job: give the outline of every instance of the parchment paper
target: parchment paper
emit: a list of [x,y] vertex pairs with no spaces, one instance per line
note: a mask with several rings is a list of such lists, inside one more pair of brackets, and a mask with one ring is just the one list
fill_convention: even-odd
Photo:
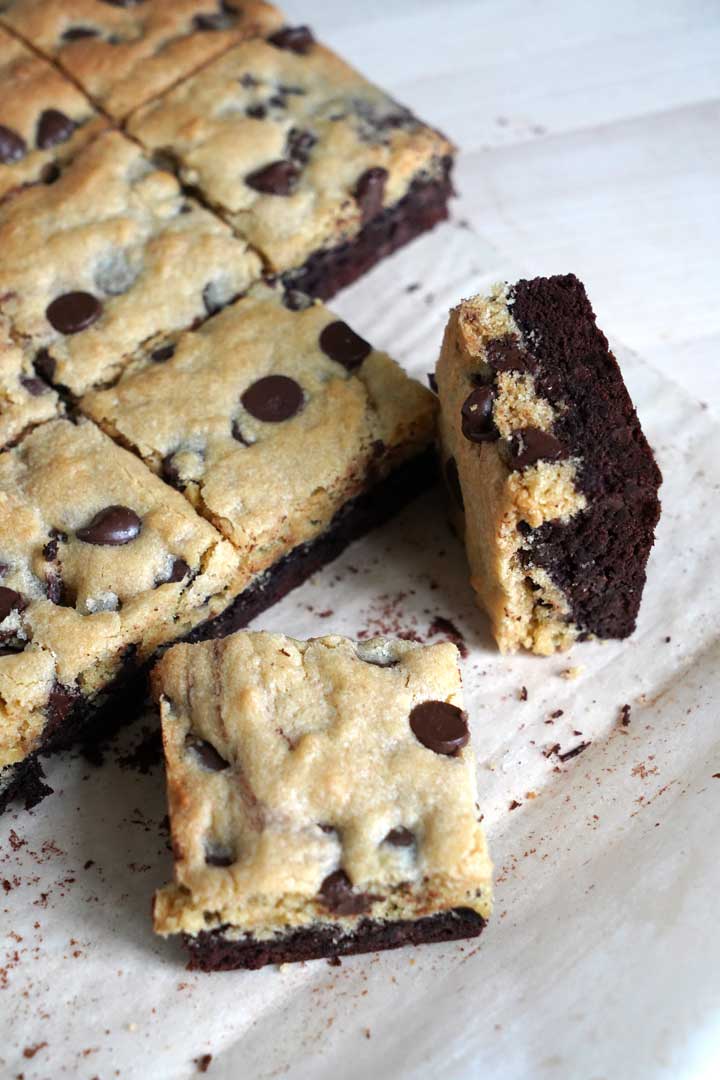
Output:
[[[253,973],[191,974],[179,945],[152,937],[150,895],[172,872],[162,822],[166,811],[161,767],[153,763],[151,718],[128,729],[97,768],[78,756],[53,759],[46,769],[55,793],[30,814],[14,811],[0,820],[0,949],[0,1074],[4,1077],[192,1077],[204,1063],[212,1078],[469,1077],[607,1080],[717,1076],[720,1059],[720,858],[720,748],[717,713],[719,572],[717,566],[720,438],[706,411],[625,349],[617,348],[624,373],[665,476],[662,517],[637,632],[627,643],[579,645],[558,658],[500,657],[469,594],[463,550],[447,529],[440,496],[423,497],[386,528],[371,535],[254,624],[296,635],[406,633],[434,641],[453,631],[436,618],[450,619],[468,647],[464,673],[485,821],[497,870],[495,917],[480,941],[354,958],[335,968],[322,961]],[[390,351],[420,378],[433,368],[448,307],[494,280],[519,276],[473,233],[455,222],[410,246],[342,296],[332,305],[362,333]],[[585,742],[591,745],[563,763],[558,756]],[[623,725],[621,707],[630,705],[630,725]]]

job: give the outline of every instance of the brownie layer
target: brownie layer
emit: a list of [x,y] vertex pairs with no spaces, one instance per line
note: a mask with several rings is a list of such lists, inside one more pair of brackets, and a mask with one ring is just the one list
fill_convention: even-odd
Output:
[[451,177],[452,158],[443,158],[441,177],[433,179],[415,179],[404,197],[368,222],[353,239],[333,248],[319,251],[310,256],[304,266],[281,275],[283,283],[288,290],[297,290],[325,301],[353,282],[381,260],[448,217],[448,200],[454,193]]
[[296,930],[284,936],[269,940],[259,940],[249,937],[239,941],[225,937],[223,930],[203,931],[196,935],[183,935],[184,943],[190,954],[189,968],[193,970],[213,971],[239,969],[256,969],[269,964],[278,964],[399,948],[403,946],[436,943],[478,936],[487,923],[477,912],[467,908],[456,908],[452,910],[414,920],[378,921],[363,918],[351,935],[327,926]]
[[512,316],[539,362],[535,375],[536,391],[558,409],[553,431],[569,456],[581,459],[575,481],[589,505],[565,524],[549,522],[528,535],[528,543],[520,552],[523,563],[545,569],[555,584],[564,592],[571,609],[571,620],[584,632],[604,638],[626,638],[634,629],[646,576],[645,569],[660,512],[657,490],[663,478],[646,440],[617,363],[600,328],[581,282],[573,275],[519,281],[510,292]]

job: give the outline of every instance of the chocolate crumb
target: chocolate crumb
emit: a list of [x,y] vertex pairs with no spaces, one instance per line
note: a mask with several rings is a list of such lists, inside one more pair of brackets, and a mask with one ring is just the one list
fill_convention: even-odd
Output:
[[46,1041],[24,1048],[23,1055],[26,1059],[31,1059],[43,1048],[47,1047],[48,1043]]
[[556,754],[560,751],[560,744],[556,743],[549,747],[544,750],[543,753],[546,758],[548,758]]
[[631,706],[626,703],[621,707],[620,712],[620,721],[622,725],[626,727],[630,725]]
[[558,753],[558,758],[563,763],[573,758],[586,750],[589,746],[591,742],[584,742],[579,744],[575,747],[563,753]]
[[664,640],[665,640],[665,643],[670,643],[672,639],[671,638],[670,636],[666,636]]
[[513,800],[509,805],[509,810],[511,811],[515,809],[520,807],[522,805],[519,801],[515,800]]
[[207,1072],[212,1061],[213,1054],[208,1053],[195,1058],[194,1061],[198,1072],[203,1074]]
[[332,956],[327,959],[327,964],[332,967],[342,967],[342,962],[339,956]]
[[528,700],[528,692],[526,686],[522,686],[520,689],[518,694],[519,700],[524,702]]
[[717,773],[712,775],[712,778],[719,779],[720,779],[720,773]]
[[550,714],[551,719],[556,719],[564,715],[564,710],[560,709],[557,709]]
[[94,860],[90,859],[88,859],[84,864],[82,869],[87,870],[94,866],[95,864]]

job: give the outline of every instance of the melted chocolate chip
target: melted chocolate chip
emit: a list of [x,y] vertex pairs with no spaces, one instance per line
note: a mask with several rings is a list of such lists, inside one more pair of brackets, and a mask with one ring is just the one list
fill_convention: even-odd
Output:
[[95,322],[100,316],[102,312],[102,303],[90,293],[80,291],[76,291],[59,296],[49,304],[46,310],[46,317],[53,327],[59,332],[67,335],[76,333],[84,330]]
[[236,861],[233,853],[226,849],[218,848],[211,848],[206,850],[205,857],[205,861],[207,865],[219,867],[227,867],[232,865]]
[[415,836],[413,832],[403,826],[399,826],[389,831],[383,842],[398,847],[407,847],[412,846],[415,842]]
[[338,915],[350,915],[363,914],[369,910],[373,898],[363,893],[354,893],[351,881],[344,870],[339,869],[326,877],[322,882],[319,893],[319,899],[328,910]]
[[4,125],[0,125],[0,164],[11,164],[23,158],[27,151],[25,140],[16,132]]
[[510,438],[508,446],[508,459],[511,470],[521,470],[533,465],[542,460],[557,461],[567,457],[567,451],[560,441],[552,434],[533,427],[528,427],[516,430]]
[[268,38],[270,43],[281,49],[292,51],[299,55],[306,55],[315,42],[313,34],[308,26],[302,25],[295,27],[284,27]]
[[293,128],[288,135],[287,144],[288,153],[291,159],[301,165],[307,164],[312,149],[317,141],[317,137],[308,131]]
[[0,623],[4,620],[14,611],[20,612],[27,607],[27,602],[23,596],[18,592],[12,589],[0,585]]
[[175,344],[169,344],[155,349],[151,354],[151,360],[155,363],[163,363],[172,358],[175,352]]
[[493,409],[495,401],[495,391],[490,387],[479,387],[472,391],[463,404],[461,411],[463,436],[470,441],[478,443],[497,440],[500,436],[493,419]]
[[36,135],[36,146],[41,149],[47,149],[66,141],[71,137],[77,126],[73,120],[57,109],[48,109],[43,111],[39,118]]
[[414,735],[428,749],[438,754],[453,756],[470,741],[466,714],[458,707],[440,700],[429,700],[414,707],[410,714],[410,725]]
[[365,171],[358,180],[354,192],[354,196],[360,207],[362,224],[364,225],[375,217],[382,211],[385,186],[389,175],[386,169],[379,167],[374,167]]
[[21,376],[19,381],[24,388],[31,396],[36,397],[40,396],[47,392],[49,388],[40,378]]
[[533,374],[537,367],[537,360],[522,345],[519,339],[508,333],[500,338],[492,340],[486,344],[486,360],[495,373],[510,372]]
[[182,581],[190,574],[190,568],[186,561],[180,558],[176,558],[173,562],[168,582],[177,583]]
[[284,305],[290,310],[295,311],[305,310],[313,305],[313,300],[305,293],[296,289],[287,289],[284,295],[283,300]]
[[223,758],[212,744],[207,741],[194,736],[188,735],[185,740],[186,749],[191,753],[202,767],[209,771],[216,772],[220,772],[230,768],[229,763]]
[[356,333],[345,323],[340,320],[326,325],[319,336],[319,345],[323,352],[333,360],[345,367],[347,371],[352,371],[359,367],[372,350],[371,345]]
[[56,361],[50,354],[47,349],[41,349],[34,357],[33,365],[38,374],[49,382],[54,378],[56,367]]
[[457,464],[455,458],[449,458],[445,465],[445,476],[448,489],[453,499],[460,509],[464,511],[464,500],[460,482]]
[[68,28],[63,33],[61,38],[65,41],[72,41],[99,36],[100,32],[96,29],[90,27],[78,26]]
[[302,389],[295,380],[283,375],[270,375],[256,381],[243,393],[241,400],[243,407],[253,416],[261,421],[275,423],[285,421],[298,413],[303,408],[304,398]]
[[122,546],[134,540],[140,533],[142,526],[142,520],[132,509],[119,505],[111,505],[98,512],[87,525],[77,530],[76,535],[79,540],[89,544],[101,546]]
[[289,160],[281,159],[251,173],[245,179],[246,184],[260,193],[278,196],[289,196],[294,192],[300,173],[296,164]]

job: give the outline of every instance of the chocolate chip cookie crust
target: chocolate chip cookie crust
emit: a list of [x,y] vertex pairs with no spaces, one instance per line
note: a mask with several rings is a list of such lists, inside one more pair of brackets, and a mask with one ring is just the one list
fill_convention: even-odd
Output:
[[215,642],[172,648],[155,669],[152,683],[161,708],[176,881],[155,896],[155,930],[164,935],[183,934],[194,966],[209,970],[393,947],[412,941],[443,940],[480,933],[491,908],[491,868],[477,810],[474,767],[462,703],[457,649],[448,644],[425,647],[384,638],[358,644],[335,636],[302,643],[282,635],[244,632]]
[[583,286],[573,275],[497,285],[489,295],[463,302],[451,313],[437,370],[441,409],[441,446],[455,523],[466,541],[473,588],[491,619],[494,634],[503,652],[523,647],[545,655],[587,636],[622,639],[634,631],[660,507],[657,494],[662,479],[607,341],[598,327]]

